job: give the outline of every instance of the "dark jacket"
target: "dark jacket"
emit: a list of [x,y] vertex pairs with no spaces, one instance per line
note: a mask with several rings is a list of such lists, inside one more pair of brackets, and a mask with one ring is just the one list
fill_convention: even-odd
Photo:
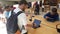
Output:
[[47,15],[49,17],[53,19],[50,20],[58,20],[59,18],[59,17],[58,13],[52,16],[50,12],[44,15],[44,17],[45,19]]

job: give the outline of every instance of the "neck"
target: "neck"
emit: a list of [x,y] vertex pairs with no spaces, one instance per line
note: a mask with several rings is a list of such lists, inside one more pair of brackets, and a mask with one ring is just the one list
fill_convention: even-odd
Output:
[[19,9],[22,9],[20,10],[24,11],[23,7],[20,6]]

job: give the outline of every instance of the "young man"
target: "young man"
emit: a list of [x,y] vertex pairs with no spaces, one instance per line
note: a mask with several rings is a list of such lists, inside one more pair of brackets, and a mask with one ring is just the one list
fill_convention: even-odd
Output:
[[[10,18],[11,14],[12,16],[12,11],[11,6],[5,6],[5,9],[4,14],[7,20],[6,26],[7,28],[7,34],[16,34],[12,32],[10,32],[10,30],[14,31],[10,28],[11,26],[10,22],[12,21],[8,22]],[[11,20],[12,20],[12,19],[11,18]]]
[[0,34],[7,34],[6,26],[5,22],[6,24],[6,19],[4,15],[3,14],[2,7],[0,5]]
[[27,22],[26,13],[25,15],[24,11],[27,6],[27,2],[22,0],[21,2],[20,0],[19,7],[13,11],[16,13],[18,13],[20,11],[24,12],[18,15],[18,24],[21,34],[27,34],[27,29],[26,31],[27,26],[26,28]]
[[58,16],[57,9],[56,8],[52,8],[52,11],[44,15],[44,18],[48,20],[49,21],[55,21],[59,19],[59,14]]
[[7,19],[11,16],[11,11],[10,6],[5,6],[5,9],[4,14]]

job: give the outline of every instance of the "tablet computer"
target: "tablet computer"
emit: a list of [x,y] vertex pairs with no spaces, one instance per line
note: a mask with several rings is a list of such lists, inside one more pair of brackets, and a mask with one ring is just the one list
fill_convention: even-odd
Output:
[[[41,21],[42,20],[34,19],[33,26],[34,27],[36,28],[40,27]],[[34,26],[35,23],[36,26]]]

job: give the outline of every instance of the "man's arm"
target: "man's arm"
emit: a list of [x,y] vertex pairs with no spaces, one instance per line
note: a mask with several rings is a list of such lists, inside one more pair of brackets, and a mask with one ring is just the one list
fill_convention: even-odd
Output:
[[50,18],[49,15],[49,13],[48,13],[44,15],[45,20],[46,19]]
[[25,13],[21,13],[19,19],[20,17],[20,20],[22,24],[22,26],[23,24],[26,30],[27,21],[27,18]]

